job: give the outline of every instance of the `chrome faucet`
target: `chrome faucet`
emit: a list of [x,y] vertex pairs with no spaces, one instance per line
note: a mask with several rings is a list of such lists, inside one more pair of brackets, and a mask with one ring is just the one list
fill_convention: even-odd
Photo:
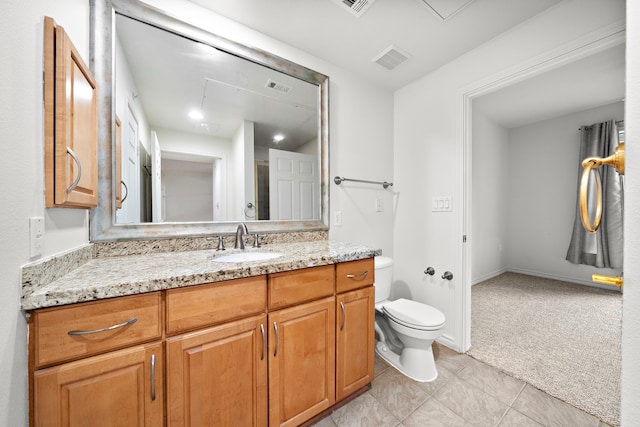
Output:
[[243,241],[243,236],[249,234],[247,227],[245,223],[240,223],[237,228],[236,231],[236,239],[234,248],[238,249],[245,249],[244,240]]

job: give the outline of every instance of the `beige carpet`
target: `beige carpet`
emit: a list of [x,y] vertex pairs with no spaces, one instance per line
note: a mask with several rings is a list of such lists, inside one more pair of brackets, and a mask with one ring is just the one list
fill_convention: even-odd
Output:
[[618,292],[514,273],[506,273],[472,287],[472,326],[471,333],[472,347],[467,353],[473,357],[508,373],[613,425],[619,425],[620,373],[620,348],[622,297]]

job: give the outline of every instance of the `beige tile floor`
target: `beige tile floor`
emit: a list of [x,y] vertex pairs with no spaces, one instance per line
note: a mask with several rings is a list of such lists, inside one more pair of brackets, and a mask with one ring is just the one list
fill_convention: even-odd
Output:
[[432,383],[420,383],[405,377],[376,355],[375,377],[370,390],[316,423],[314,427],[350,427],[355,426],[370,427],[387,426],[410,427],[439,426],[447,427],[468,426],[532,427],[547,426],[570,427],[604,427],[608,425],[594,417],[492,367],[478,361],[464,354],[460,354],[436,343],[434,349],[439,377]]

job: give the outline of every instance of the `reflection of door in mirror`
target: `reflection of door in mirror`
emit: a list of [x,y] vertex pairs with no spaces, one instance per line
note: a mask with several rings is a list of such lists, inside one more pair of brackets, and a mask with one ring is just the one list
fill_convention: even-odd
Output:
[[122,166],[122,127],[121,122],[118,116],[116,114],[115,119],[115,130],[116,134],[115,141],[115,159],[116,164],[115,173],[115,181],[116,185],[115,190],[115,201],[116,209],[121,209],[123,197],[126,197],[126,190],[123,196]]
[[270,149],[269,154],[270,174],[270,215],[271,219],[288,220],[308,220],[319,219],[320,211],[318,202],[319,180],[319,174],[317,162],[317,157],[311,155],[280,150]]
[[123,224],[140,222],[139,160],[138,157],[138,123],[131,109],[127,108],[125,122],[122,127],[123,134],[122,135],[122,180],[125,184],[127,189],[127,198],[122,204],[122,208],[117,211],[117,222]]

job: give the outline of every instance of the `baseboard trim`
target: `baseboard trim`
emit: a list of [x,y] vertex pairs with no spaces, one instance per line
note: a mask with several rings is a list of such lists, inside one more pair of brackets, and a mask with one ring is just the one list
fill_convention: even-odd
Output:
[[454,337],[448,336],[450,335],[443,334],[442,336],[435,340],[438,342],[438,343],[458,352],[460,352],[460,351],[453,338]]
[[471,286],[475,285],[481,282],[491,279],[500,275],[508,271],[507,268],[501,268],[501,269],[491,272],[477,278],[473,278],[471,282]]
[[616,286],[597,283],[579,278],[568,276],[559,275],[542,272],[523,269],[513,268],[508,268],[505,272],[510,272],[528,275],[550,279],[573,283],[587,286],[610,290],[615,290],[619,291],[620,289]]

